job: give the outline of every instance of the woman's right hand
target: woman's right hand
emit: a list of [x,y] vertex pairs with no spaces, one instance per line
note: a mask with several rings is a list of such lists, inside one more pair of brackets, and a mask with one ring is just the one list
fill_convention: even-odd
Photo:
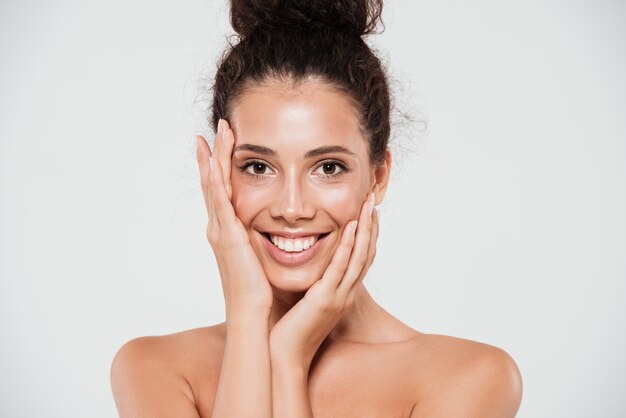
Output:
[[206,230],[206,235],[215,255],[221,278],[225,301],[227,320],[234,316],[263,313],[269,315],[273,300],[271,287],[251,244],[246,229],[236,215],[231,202],[232,189],[230,183],[231,163],[234,144],[234,134],[226,120],[220,118],[213,153],[203,136],[197,136],[197,156],[204,199],[208,214],[208,224]]

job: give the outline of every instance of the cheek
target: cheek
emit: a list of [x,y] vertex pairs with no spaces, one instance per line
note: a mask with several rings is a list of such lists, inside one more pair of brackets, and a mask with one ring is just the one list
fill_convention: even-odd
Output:
[[350,221],[358,218],[359,212],[366,197],[367,190],[352,184],[341,184],[331,188],[328,188],[318,194],[318,199],[319,205],[340,227],[346,224]]
[[239,181],[233,178],[231,182],[232,188],[232,201],[233,207],[237,216],[246,227],[248,227],[253,218],[260,212],[270,204],[271,200],[271,193],[267,192],[266,188],[256,186]]

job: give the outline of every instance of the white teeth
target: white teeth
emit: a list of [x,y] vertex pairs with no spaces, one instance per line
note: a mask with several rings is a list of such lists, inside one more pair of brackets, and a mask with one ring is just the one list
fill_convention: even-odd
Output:
[[314,245],[317,240],[319,236],[313,236],[297,238],[288,238],[280,236],[274,235],[270,235],[270,238],[273,244],[280,249],[287,252],[301,252],[306,250],[310,248]]

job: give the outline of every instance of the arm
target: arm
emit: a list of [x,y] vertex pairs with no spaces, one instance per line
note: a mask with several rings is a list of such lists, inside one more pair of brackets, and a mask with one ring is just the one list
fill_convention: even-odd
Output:
[[212,417],[271,417],[271,390],[270,367],[268,336],[269,332],[269,319],[253,312],[249,315],[242,315],[236,318],[231,317],[227,322],[227,333],[225,349],[220,372],[219,382],[213,408]]
[[313,416],[308,391],[308,373],[314,356],[321,344],[338,322],[345,312],[353,306],[356,292],[373,260],[375,253],[375,245],[378,234],[378,217],[374,211],[374,196],[370,195],[369,199],[363,204],[358,221],[349,222],[344,229],[340,243],[329,265],[321,278],[306,293],[304,297],[281,318],[270,330],[270,344],[273,408],[275,418],[309,418]]
[[274,357],[271,362],[272,378],[272,392],[274,408],[274,417],[285,417],[312,418],[313,414],[311,408],[308,390],[308,369],[301,364],[293,364],[278,357]]
[[215,254],[221,277],[226,309],[226,342],[212,414],[214,418],[271,417],[272,409],[269,345],[269,319],[273,296],[271,288],[260,263],[251,245],[246,231],[234,212],[231,202],[230,175],[234,136],[225,120],[220,120],[213,155],[204,139],[199,137],[197,143],[197,154],[202,183],[202,188],[209,217],[207,236]]

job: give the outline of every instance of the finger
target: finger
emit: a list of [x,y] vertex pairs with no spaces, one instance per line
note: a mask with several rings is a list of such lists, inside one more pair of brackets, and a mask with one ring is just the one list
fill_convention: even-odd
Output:
[[220,118],[218,122],[217,132],[215,137],[213,151],[213,155],[215,158],[219,158],[222,146],[222,140],[224,128],[224,119]]
[[210,148],[204,137],[201,136],[197,136],[197,155],[200,172],[203,195],[208,216],[207,231],[214,231],[217,225],[217,218],[215,212],[211,190],[210,181],[211,176],[210,163],[212,155]]
[[353,284],[359,277],[361,273],[366,267],[369,247],[373,226],[374,196],[372,192],[364,203],[360,214],[359,227],[356,232],[355,244],[345,273],[338,287],[338,291],[345,295],[351,289]]
[[360,274],[358,278],[353,284],[350,290],[352,292],[361,284],[365,277],[369,269],[373,263],[376,253],[376,249],[377,241],[379,234],[379,221],[380,217],[378,208],[374,208],[374,212],[373,214],[374,220],[373,224],[372,231],[368,252],[366,265]]
[[212,158],[209,160],[210,164],[210,192],[212,199],[213,208],[220,226],[226,225],[235,221],[236,217],[225,187],[222,174],[222,170],[220,162],[216,158]]
[[209,159],[211,156],[210,148],[205,139],[200,135],[196,135],[196,148],[197,160],[199,169],[200,181],[205,204],[208,212],[210,204],[209,189]]
[[229,197],[230,198],[232,194],[232,190],[230,182],[233,149],[234,145],[234,135],[227,120],[223,120],[223,131],[221,141],[221,145],[220,154],[218,158],[222,167],[222,174],[224,179],[224,183]]
[[355,240],[355,232],[357,228],[358,221],[351,221],[346,226],[343,232],[339,245],[334,254],[329,265],[324,273],[320,282],[327,285],[331,289],[336,289],[338,284],[343,276],[347,267],[353,248]]

